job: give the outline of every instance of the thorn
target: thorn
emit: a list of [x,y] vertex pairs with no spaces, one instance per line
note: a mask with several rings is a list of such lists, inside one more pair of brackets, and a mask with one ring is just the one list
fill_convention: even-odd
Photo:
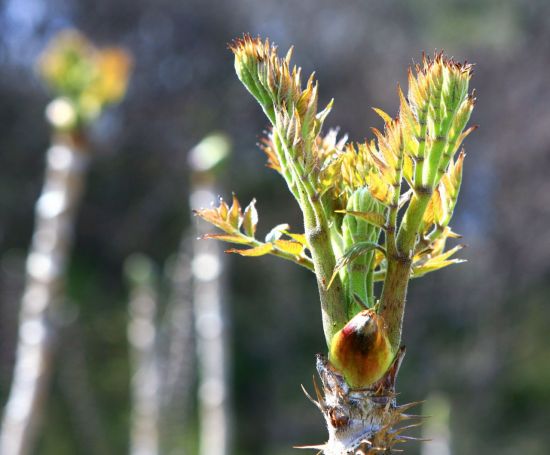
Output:
[[323,408],[320,402],[314,400],[311,396],[307,391],[303,385],[301,383],[301,386],[302,390],[308,399],[322,412],[323,412]]
[[309,449],[320,450],[319,454],[321,454],[324,449],[326,448],[326,444],[319,444],[315,445],[309,445],[293,446],[293,448],[298,449]]
[[396,438],[396,442],[398,443],[402,443],[408,441],[429,442],[433,440],[430,438],[422,438],[410,436],[400,435]]
[[316,380],[315,375],[312,376],[315,391],[318,402],[321,406],[321,403],[324,411],[324,400]]
[[417,401],[413,402],[398,406],[396,408],[398,411],[403,412],[414,407],[422,404],[425,403],[425,400],[421,400],[423,401]]
[[416,428],[422,426],[423,424],[423,422],[418,422],[420,423],[416,423],[412,424],[396,429],[394,433],[397,434],[399,434],[410,429]]

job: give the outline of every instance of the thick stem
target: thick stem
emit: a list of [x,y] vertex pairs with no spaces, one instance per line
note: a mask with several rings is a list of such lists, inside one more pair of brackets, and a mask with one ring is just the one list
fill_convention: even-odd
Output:
[[408,283],[410,278],[411,266],[411,259],[406,257],[395,257],[389,259],[387,273],[381,298],[382,304],[381,313],[387,325],[387,333],[392,347],[394,351],[398,348],[401,341],[401,335]]
[[327,287],[335,266],[335,260],[331,245],[330,238],[327,225],[323,225],[319,227],[315,224],[311,224],[310,220],[305,218],[305,225],[307,238],[311,248],[312,257],[315,269],[320,297],[324,335],[328,346],[329,346],[333,335],[344,326],[347,321],[345,307],[344,293],[338,276],[330,288]]
[[430,199],[432,192],[426,192],[415,193],[406,212],[397,237],[395,254],[388,256],[388,266],[381,298],[381,313],[386,321],[390,342],[394,351],[400,347],[401,335],[407,289],[410,276],[413,253],[417,238],[417,232]]
[[314,189],[312,184],[307,180],[305,172],[298,159],[296,159],[289,146],[285,143],[283,135],[275,127],[274,132],[277,136],[283,153],[289,166],[290,172],[296,184],[297,194],[297,199],[304,217],[304,228],[310,246],[314,269],[317,279],[321,305],[323,328],[327,346],[329,346],[333,335],[344,326],[347,321],[345,306],[345,296],[339,279],[328,289],[328,285],[335,266],[335,261],[325,209]]

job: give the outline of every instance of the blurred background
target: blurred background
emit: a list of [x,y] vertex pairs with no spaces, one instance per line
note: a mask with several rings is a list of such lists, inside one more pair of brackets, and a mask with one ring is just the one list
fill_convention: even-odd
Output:
[[[295,62],[319,78],[321,104],[335,97],[335,106],[327,122],[359,141],[371,136],[369,127],[383,125],[370,106],[395,114],[398,106],[396,84],[406,85],[406,66],[437,49],[476,64],[472,85],[479,99],[471,121],[481,127],[467,139],[463,187],[452,226],[468,246],[461,254],[469,263],[453,266],[411,284],[404,333],[407,354],[399,381],[400,401],[426,400],[425,413],[435,415],[424,434],[439,441],[433,445],[410,444],[407,454],[548,454],[550,443],[550,177],[550,3],[546,0],[474,0],[416,1],[242,0],[2,0],[0,10],[0,406],[7,400],[15,361],[18,313],[25,280],[25,258],[33,233],[34,204],[41,190],[50,131],[43,112],[52,97],[36,74],[36,59],[52,36],[65,27],[78,28],[97,44],[124,46],[133,56],[133,70],[125,100],[105,112],[90,128],[91,160],[85,193],[79,210],[63,308],[56,314],[59,341],[35,455],[128,454],[134,403],[132,349],[128,340],[129,302],[139,289],[125,278],[124,261],[137,251],[150,257],[153,266],[138,264],[156,284],[142,292],[158,303],[155,318],[162,347],[175,335],[165,327],[172,316],[175,286],[182,303],[190,300],[187,271],[199,222],[191,216],[190,193],[198,182],[191,174],[188,152],[212,131],[224,132],[232,143],[232,152],[216,172],[216,191],[228,200],[233,190],[243,203],[257,197],[261,236],[284,221],[299,231],[300,215],[278,175],[264,166],[266,160],[255,144],[267,122],[256,104],[237,80],[227,43],[244,32],[270,37],[283,51],[295,44]],[[228,454],[291,454],[293,445],[324,442],[326,436],[320,414],[303,395],[300,384],[311,390],[315,353],[325,350],[314,278],[308,271],[272,257],[248,258],[226,256],[219,285],[226,331]],[[170,448],[159,453],[197,453],[199,428],[194,336],[180,336],[179,355],[165,357],[177,371],[169,401],[174,409],[160,435],[171,432]]]

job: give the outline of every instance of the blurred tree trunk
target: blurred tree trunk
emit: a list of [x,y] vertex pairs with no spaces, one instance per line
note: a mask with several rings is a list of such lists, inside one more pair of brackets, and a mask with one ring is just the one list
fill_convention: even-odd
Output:
[[190,411],[191,401],[191,392],[196,376],[195,345],[193,321],[192,282],[189,250],[192,243],[188,233],[184,232],[180,244],[178,252],[168,266],[166,271],[169,290],[169,300],[163,319],[160,336],[161,366],[162,375],[160,386],[160,413],[159,417],[160,443],[162,453],[173,454],[183,454],[185,449],[182,445],[182,428],[184,435]]
[[44,406],[51,373],[56,338],[55,315],[63,299],[64,287],[64,277],[72,243],[76,213],[81,199],[88,162],[85,136],[80,130],[69,133],[57,133],[47,154],[45,181],[42,192],[36,204],[35,227],[32,242],[26,265],[26,285],[21,304],[15,367],[11,389],[4,412],[0,434],[0,454],[5,455],[27,455],[33,449]]
[[152,263],[147,257],[135,255],[127,260],[125,269],[127,277],[132,286],[129,307],[128,339],[131,352],[132,373],[131,388],[132,399],[130,449],[130,455],[156,455],[159,451],[158,419],[159,415],[159,378],[156,351],[156,344],[157,334],[155,320],[157,312],[157,295]]
[[[227,316],[224,311],[222,297],[223,293],[221,276],[223,264],[220,247],[216,242],[199,241],[201,236],[207,233],[207,226],[199,224],[196,231],[198,239],[193,242],[192,274],[193,278],[193,298],[198,368],[199,440],[199,455],[226,455],[228,451],[229,423],[227,376]],[[189,153],[192,172],[191,207],[203,207],[209,205],[217,196],[214,167],[228,154],[229,146],[227,139],[222,136],[212,135],[207,137]]]

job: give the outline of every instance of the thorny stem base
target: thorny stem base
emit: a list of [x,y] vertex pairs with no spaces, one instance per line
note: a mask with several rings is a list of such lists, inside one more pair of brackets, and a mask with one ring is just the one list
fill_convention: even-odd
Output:
[[[405,353],[404,347],[398,351],[393,364],[382,379],[367,389],[351,389],[345,380],[322,355],[317,355],[317,369],[322,385],[321,391],[314,380],[316,400],[306,393],[309,399],[320,409],[325,419],[329,435],[329,440],[325,444],[297,447],[318,450],[325,455],[371,455],[383,453],[392,453],[392,448],[397,444],[415,438],[402,434],[407,430],[418,426],[421,418],[406,412],[419,403],[411,403],[399,406],[396,402],[395,383],[397,374]],[[406,420],[411,423],[402,425]]]

